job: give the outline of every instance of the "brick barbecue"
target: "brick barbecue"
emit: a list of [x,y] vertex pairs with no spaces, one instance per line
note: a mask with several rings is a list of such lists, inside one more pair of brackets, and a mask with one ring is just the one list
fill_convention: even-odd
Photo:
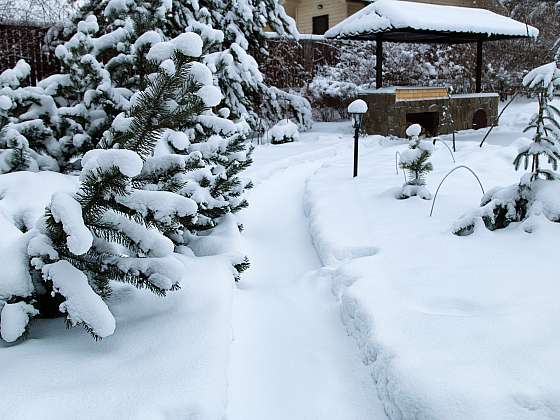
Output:
[[450,95],[446,87],[389,87],[364,91],[360,96],[368,105],[369,110],[364,123],[367,134],[377,134],[389,136],[405,137],[406,128],[410,125],[417,123],[421,125],[425,134],[431,136],[450,133],[454,130],[479,129],[497,123],[499,99],[498,93],[478,93],[454,95]]

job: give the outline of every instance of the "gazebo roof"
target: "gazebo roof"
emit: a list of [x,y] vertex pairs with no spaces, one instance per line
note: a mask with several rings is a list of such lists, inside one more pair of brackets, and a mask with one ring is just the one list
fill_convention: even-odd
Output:
[[348,39],[379,39],[390,42],[425,42],[458,43],[523,38],[536,38],[539,33],[538,29],[528,25],[484,9],[464,7],[439,5],[395,0],[378,0],[338,24],[325,33],[325,38]]

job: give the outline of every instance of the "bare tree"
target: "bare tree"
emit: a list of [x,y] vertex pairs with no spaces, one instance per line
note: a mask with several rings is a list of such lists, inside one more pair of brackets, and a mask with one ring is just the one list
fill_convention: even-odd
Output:
[[6,23],[30,24],[47,26],[64,20],[73,14],[77,7],[77,0],[0,0],[0,22]]

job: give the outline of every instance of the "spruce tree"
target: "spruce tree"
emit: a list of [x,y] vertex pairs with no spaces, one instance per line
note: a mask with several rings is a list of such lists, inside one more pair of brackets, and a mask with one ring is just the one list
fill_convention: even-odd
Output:
[[59,118],[55,130],[62,152],[61,166],[64,171],[79,169],[79,159],[84,153],[97,147],[105,131],[109,129],[116,115],[127,108],[127,100],[118,89],[114,89],[110,75],[98,58],[99,52],[96,46],[97,39],[93,37],[99,32],[96,16],[90,15],[85,20],[78,23],[76,34],[67,42],[58,46],[54,52],[60,61],[63,72],[47,78],[39,83],[46,93],[52,96],[58,107]]
[[56,307],[67,313],[68,324],[75,325],[80,324],[97,339],[111,335],[115,327],[114,319],[103,301],[111,292],[111,281],[125,282],[161,295],[178,287],[184,268],[172,255],[175,250],[174,242],[165,235],[170,231],[182,229],[183,224],[196,217],[197,205],[193,200],[170,191],[153,190],[146,187],[145,174],[153,172],[154,161],[145,161],[151,156],[163,132],[174,128],[200,111],[203,100],[185,99],[183,94],[192,82],[189,71],[193,52],[192,45],[203,45],[197,34],[185,34],[190,42],[167,45],[175,48],[172,57],[150,77],[147,88],[136,95],[128,113],[117,118],[102,142],[103,149],[91,150],[84,155],[80,189],[75,195],[55,194],[37,231],[33,233],[28,250],[37,277],[43,281],[35,302],[40,314],[56,312]]
[[5,70],[0,76],[0,173],[27,170],[35,171],[42,170],[52,170],[57,171],[59,167],[56,158],[61,156],[60,149],[51,129],[57,122],[56,107],[51,97],[37,87],[21,86],[28,77],[32,68],[23,60],[20,60],[13,69]]
[[[286,13],[282,5],[275,0],[258,1],[254,0],[237,0],[233,1],[217,0],[173,0],[171,8],[161,14],[163,2],[149,2],[140,0],[127,3],[135,3],[134,7],[127,6],[129,15],[132,11],[148,19],[133,19],[146,29],[160,28],[165,38],[173,38],[188,30],[199,33],[205,41],[206,64],[213,68],[218,77],[218,82],[224,96],[224,105],[230,110],[232,119],[244,118],[251,127],[255,129],[261,117],[273,124],[289,113],[300,126],[308,128],[311,124],[311,109],[308,101],[303,98],[266,85],[253,55],[268,55],[264,31],[266,26],[283,36],[294,37],[298,35],[295,23]],[[115,22],[126,22],[126,19],[114,20],[115,13],[106,13],[108,9],[120,10],[115,6],[126,2],[103,0],[99,2],[89,1],[84,3],[74,20],[75,25],[89,15],[104,16],[99,21],[101,32],[121,32],[131,25],[115,25]],[[113,77],[118,77],[113,68],[121,68],[121,64],[130,62],[126,55],[120,53],[107,66]],[[53,45],[60,43],[60,39],[69,36],[73,29],[66,28],[62,31],[52,31],[51,35]]]
[[408,127],[406,132],[409,137],[409,149],[403,152],[400,157],[400,167],[408,173],[407,180],[396,197],[400,199],[404,199],[416,196],[427,200],[431,199],[431,195],[425,186],[426,185],[425,176],[434,169],[429,159],[433,151],[433,145],[426,141],[422,142],[420,138],[421,126],[417,124]]
[[[538,198],[538,191],[544,181],[558,181],[557,169],[560,156],[558,141],[560,133],[560,110],[551,104],[551,100],[560,84],[560,71],[555,63],[551,63],[532,70],[523,80],[523,84],[536,95],[538,102],[538,112],[533,116],[524,132],[534,132],[531,142],[521,147],[513,162],[516,171],[522,168],[527,171],[522,177],[518,185],[495,189],[486,194],[483,198],[481,204],[487,210],[483,216],[484,224],[491,230],[504,228],[513,222],[525,221],[524,228],[528,232],[534,230],[533,219],[542,213],[542,204]],[[555,221],[560,221],[560,215],[549,214],[549,218]],[[546,163],[551,168],[546,168]]]

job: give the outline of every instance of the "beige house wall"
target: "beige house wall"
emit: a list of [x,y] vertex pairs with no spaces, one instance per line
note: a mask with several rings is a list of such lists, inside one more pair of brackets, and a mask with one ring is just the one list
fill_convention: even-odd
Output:
[[346,0],[300,0],[299,5],[297,9],[295,18],[300,32],[309,34],[312,33],[313,25],[312,27],[313,17],[325,15],[329,15],[329,27],[331,27],[348,17],[348,13]]

